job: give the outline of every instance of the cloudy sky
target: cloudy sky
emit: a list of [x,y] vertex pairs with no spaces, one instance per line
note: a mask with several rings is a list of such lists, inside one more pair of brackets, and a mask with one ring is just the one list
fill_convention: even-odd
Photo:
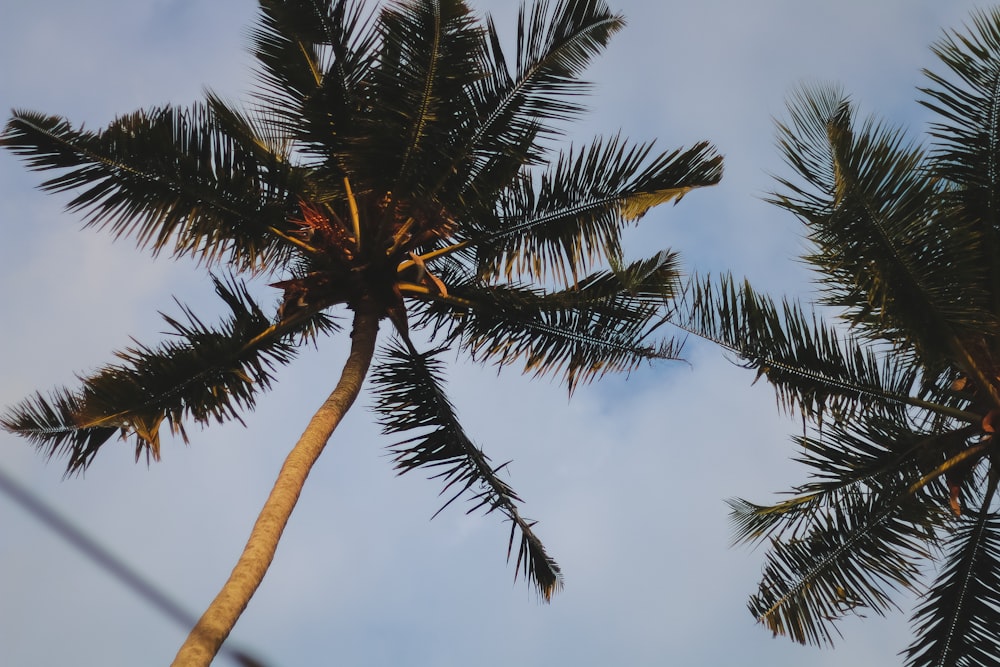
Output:
[[[506,528],[496,517],[465,516],[460,504],[429,520],[439,505],[438,485],[418,474],[396,479],[363,395],[314,470],[268,576],[231,637],[270,665],[432,666],[501,665],[797,665],[895,664],[908,639],[907,613],[843,623],[844,638],[834,651],[799,647],[756,626],[744,604],[759,575],[762,553],[730,547],[725,499],[736,495],[762,501],[802,478],[788,436],[801,426],[776,412],[772,393],[707,345],[690,342],[686,363],[662,364],[583,388],[570,401],[557,385],[457,362],[449,373],[450,390],[468,430],[496,462],[512,459],[510,480],[566,576],[566,589],[547,606],[505,564]],[[630,243],[645,254],[667,246],[680,250],[690,271],[730,270],[775,293],[808,294],[810,277],[795,260],[803,246],[797,221],[760,200],[781,168],[772,126],[790,89],[802,81],[839,81],[865,110],[922,131],[929,117],[914,101],[922,67],[936,66],[928,47],[946,27],[960,26],[976,3],[966,0],[788,0],[616,1],[629,23],[589,73],[597,84],[589,114],[566,139],[579,141],[620,131],[636,140],[654,139],[665,149],[711,139],[727,159],[724,183],[646,216]],[[26,442],[0,433],[0,467],[194,613],[200,613],[229,573],[288,448],[335,381],[346,349],[332,339],[282,371],[279,384],[240,425],[193,430],[190,446],[167,439],[160,464],[134,464],[130,445],[109,443],[85,476],[63,479],[62,461],[45,462]],[[61,210],[67,198],[44,195],[33,187],[40,181],[9,154],[0,154],[0,314],[0,404],[9,405],[36,390],[65,384],[104,363],[131,338],[154,343],[163,327],[157,311],[177,314],[172,295],[207,316],[215,310],[204,270],[185,262],[148,258],[126,241],[114,244]],[[94,128],[138,107],[195,101],[206,87],[234,99],[251,86],[245,36],[256,12],[252,0],[55,0],[44,3],[5,3],[0,29],[0,109],[27,108],[61,115]],[[19,666],[168,664],[186,633],[7,499],[0,495],[0,663]],[[515,6],[507,0],[473,1],[512,33]]]

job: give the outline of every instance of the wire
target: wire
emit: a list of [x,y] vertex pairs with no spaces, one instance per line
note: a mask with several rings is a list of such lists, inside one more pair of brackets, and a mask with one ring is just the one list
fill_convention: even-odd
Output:
[[[0,468],[0,490],[33,516],[47,526],[89,559],[98,565],[162,613],[186,629],[193,627],[197,621],[195,617],[121,560],[73,525]],[[266,667],[264,663],[245,652],[228,644],[222,645],[221,652],[243,667]]]

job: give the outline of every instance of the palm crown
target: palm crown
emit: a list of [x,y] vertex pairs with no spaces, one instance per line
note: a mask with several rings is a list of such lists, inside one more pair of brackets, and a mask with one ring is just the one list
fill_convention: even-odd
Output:
[[[770,629],[804,643],[830,643],[838,619],[866,608],[881,614],[894,606],[893,592],[906,588],[923,595],[913,619],[916,637],[906,653],[910,665],[1000,665],[994,630],[1000,622],[1000,520],[997,514],[998,451],[994,434],[1000,423],[1000,160],[997,82],[1000,78],[1000,10],[977,14],[968,31],[950,33],[933,47],[946,73],[929,72],[922,103],[937,114],[928,148],[908,141],[902,132],[875,120],[857,120],[853,104],[838,88],[806,87],[791,99],[789,121],[779,126],[780,145],[795,177],[782,178],[773,202],[798,216],[807,226],[813,250],[805,259],[818,270],[822,305],[841,314],[841,325],[829,325],[792,302],[779,303],[729,279],[692,281],[674,319],[684,327],[721,343],[775,385],[780,403],[813,419],[814,427],[797,440],[812,480],[791,490],[791,497],[772,505],[732,501],[738,541],[771,544],[759,590],[750,600],[750,611]],[[926,589],[921,583],[928,561],[938,568]]]
[[[32,440],[49,455],[67,455],[71,472],[84,469],[114,434],[133,440],[136,454],[158,457],[162,425],[184,436],[184,423],[235,420],[273,380],[276,367],[292,360],[297,346],[339,329],[331,308],[353,311],[352,352],[332,400],[341,415],[357,394],[371,359],[380,319],[390,319],[397,336],[373,368],[377,412],[386,432],[405,437],[393,450],[400,470],[426,467],[440,472],[453,499],[467,492],[479,508],[502,511],[512,522],[511,545],[519,531],[518,565],[547,599],[559,583],[559,570],[517,509],[518,497],[462,429],[443,389],[439,351],[457,345],[477,360],[560,377],[570,388],[610,371],[628,370],[644,360],[677,356],[675,343],[645,343],[654,318],[674,292],[677,258],[669,251],[629,264],[621,256],[620,231],[652,207],[719,180],[722,161],[707,144],[665,153],[615,137],[550,155],[559,124],[579,114],[580,73],[624,22],[600,0],[538,1],[519,13],[515,62],[509,65],[491,19],[481,24],[462,0],[411,0],[368,14],[360,3],[262,0],[252,48],[260,69],[257,88],[244,108],[209,94],[202,104],[137,111],[97,132],[74,128],[63,118],[16,111],[0,140],[36,170],[59,170],[42,188],[75,194],[68,207],[86,214],[88,224],[136,241],[141,248],[195,258],[230,273],[212,280],[230,315],[214,328],[189,310],[167,320],[175,336],[159,347],[136,346],[118,354],[120,361],[83,380],[83,389],[36,395],[7,412],[2,425]],[[276,315],[269,316],[237,274],[264,275],[282,294]],[[409,336],[412,328],[424,328],[435,347],[420,353]],[[337,424],[327,420],[326,438]]]

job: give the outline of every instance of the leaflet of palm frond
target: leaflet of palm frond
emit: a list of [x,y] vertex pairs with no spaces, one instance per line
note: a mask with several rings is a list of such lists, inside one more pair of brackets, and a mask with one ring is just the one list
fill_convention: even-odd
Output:
[[610,260],[610,273],[604,274],[599,272],[583,279],[574,289],[595,293],[597,285],[604,285],[609,296],[627,293],[634,298],[669,301],[676,297],[679,289],[680,265],[678,253],[670,250],[664,250],[647,259],[634,262],[624,267],[616,260]]
[[107,366],[83,380],[83,387],[75,392],[60,388],[47,397],[40,393],[11,408],[0,421],[4,428],[29,438],[49,456],[64,455],[69,457],[68,473],[79,472],[89,465],[100,448],[116,430],[135,439],[136,453],[159,458],[159,425],[165,421],[173,431],[185,438],[184,421],[190,419],[200,424],[241,419],[240,412],[253,407],[257,393],[270,387],[275,367],[289,362],[295,356],[295,347],[327,324],[325,319],[282,328],[273,327],[241,282],[213,278],[216,290],[232,313],[216,330],[206,326],[187,308],[182,306],[183,320],[164,315],[172,337],[155,348],[138,344],[116,354],[123,363]]
[[791,124],[780,126],[782,149],[804,183],[778,179],[788,194],[777,194],[772,201],[796,214],[809,226],[816,252],[805,258],[821,272],[825,303],[844,309],[845,317],[865,336],[890,341],[909,349],[927,364],[934,365],[944,358],[967,355],[962,341],[994,326],[997,319],[980,287],[986,268],[980,258],[978,237],[967,220],[942,208],[943,183],[927,176],[928,164],[923,151],[905,140],[903,133],[873,120],[854,123],[848,102],[831,91],[822,94],[806,89],[790,102]]
[[220,131],[231,137],[236,144],[254,157],[264,170],[274,176],[261,185],[270,189],[268,194],[276,199],[285,198],[289,192],[298,192],[305,188],[304,181],[306,170],[290,169],[286,166],[291,160],[293,145],[291,138],[280,125],[274,111],[257,108],[243,109],[239,105],[225,100],[212,91],[206,91],[205,96],[207,110]]
[[286,217],[287,197],[280,184],[289,181],[291,166],[279,162],[261,163],[253,151],[222,131],[207,106],[199,103],[186,110],[168,106],[121,117],[100,132],[73,129],[65,119],[24,111],[15,113],[0,139],[0,144],[25,158],[29,167],[38,171],[59,170],[63,173],[42,182],[42,190],[74,193],[67,209],[86,213],[87,225],[109,229],[115,237],[132,236],[139,245],[156,253],[167,248],[177,255],[190,255],[207,262],[232,262],[236,267],[252,269],[283,255],[286,245],[267,231],[269,227],[280,223]]
[[[667,320],[685,331],[716,343],[735,354],[745,366],[755,370],[773,385],[779,406],[787,410],[799,409],[806,415],[821,419],[828,411],[841,420],[869,410],[898,415],[909,405],[933,405],[909,395],[920,369],[893,356],[877,354],[875,350],[825,324],[813,313],[807,314],[798,303],[787,301],[776,302],[768,296],[756,293],[747,281],[738,285],[729,275],[718,279],[693,277],[682,290]],[[962,415],[947,405],[934,406],[939,409]]]
[[596,257],[620,258],[620,234],[625,226],[638,220],[653,206],[678,199],[690,190],[715,184],[721,177],[721,159],[710,144],[702,143],[689,149],[663,153],[649,160],[652,144],[630,144],[618,135],[609,140],[597,139],[587,148],[562,154],[550,168],[535,179],[529,174],[517,180],[501,195],[496,216],[481,218],[479,234],[472,242],[477,252],[480,273],[485,277],[512,277],[524,275],[540,280],[553,276],[567,284],[586,271]]
[[894,606],[889,594],[900,588],[913,589],[921,571],[917,563],[926,553],[923,544],[924,534],[913,527],[910,514],[915,504],[918,515],[924,512],[921,504],[906,496],[894,500],[875,493],[863,494],[856,490],[853,502],[834,507],[817,516],[806,535],[783,541],[774,541],[766,561],[758,593],[752,597],[748,606],[756,618],[776,634],[784,634],[798,642],[819,645],[832,644],[836,621],[850,613],[858,614],[863,609],[869,609],[881,615]]
[[925,594],[912,619],[916,639],[905,652],[908,667],[995,667],[1000,664],[1000,648],[996,643],[995,622],[996,611],[1000,606],[1000,521],[990,508],[996,487],[996,475],[992,476],[977,512],[963,517],[944,545],[944,564],[936,579]]
[[443,364],[435,358],[447,348],[440,348],[419,354],[409,346],[397,341],[383,351],[382,358],[372,373],[373,384],[377,387],[375,408],[384,433],[391,435],[417,432],[391,448],[400,474],[419,468],[439,469],[433,477],[446,483],[442,493],[450,495],[444,507],[465,494],[474,505],[468,512],[484,509],[488,513],[500,510],[512,523],[511,548],[517,530],[521,535],[516,568],[523,568],[527,580],[535,585],[546,600],[563,585],[559,566],[548,556],[533,530],[534,522],[523,518],[516,507],[520,499],[509,485],[499,478],[499,473],[507,464],[493,466],[487,456],[470,439],[459,422],[452,404],[444,393],[442,377]]

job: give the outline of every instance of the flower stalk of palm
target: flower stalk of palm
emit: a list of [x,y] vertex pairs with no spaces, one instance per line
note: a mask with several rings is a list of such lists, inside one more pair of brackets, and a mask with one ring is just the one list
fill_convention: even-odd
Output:
[[791,303],[780,304],[730,280],[695,280],[674,319],[690,330],[720,342],[775,385],[781,405],[799,409],[815,426],[797,440],[812,478],[776,505],[732,502],[739,541],[770,543],[760,588],[750,601],[751,612],[770,629],[804,643],[831,643],[838,619],[870,609],[882,615],[894,606],[893,595],[903,588],[922,596],[912,621],[916,637],[905,653],[910,666],[1000,666],[1000,520],[997,494],[1000,454],[995,436],[1000,410],[1000,120],[1000,9],[976,14],[967,30],[949,33],[933,47],[948,74],[929,73],[922,103],[937,115],[928,148],[906,141],[903,133],[875,120],[856,121],[852,102],[836,87],[806,87],[790,100],[790,120],[780,125],[780,145],[796,176],[780,179],[781,190],[772,200],[806,224],[814,250],[804,259],[818,271],[822,305],[842,315],[839,326],[828,325]]
[[[560,571],[518,509],[519,498],[462,428],[443,389],[440,351],[457,346],[477,360],[561,377],[569,389],[608,372],[628,370],[645,360],[676,357],[674,342],[645,343],[652,321],[675,292],[676,256],[668,251],[628,264],[621,255],[620,232],[652,207],[719,180],[722,161],[708,144],[660,154],[617,137],[553,155],[548,145],[560,124],[579,113],[580,72],[624,23],[599,0],[540,1],[523,7],[518,18],[515,66],[509,66],[492,20],[479,22],[464,1],[407,0],[369,14],[360,3],[262,0],[252,50],[260,67],[259,86],[244,109],[212,96],[189,108],[166,107],[124,115],[99,132],[74,129],[65,119],[16,111],[0,140],[36,170],[58,170],[42,188],[75,193],[68,207],[86,214],[88,223],[153,251],[193,257],[231,274],[212,281],[231,314],[219,327],[208,327],[190,310],[166,319],[176,336],[157,347],[136,346],[119,353],[120,361],[84,379],[83,388],[36,395],[6,412],[4,428],[28,437],[49,455],[67,455],[70,472],[83,470],[114,435],[133,440],[136,455],[159,456],[161,426],[186,437],[183,424],[238,419],[303,343],[338,330],[332,311],[352,312],[351,348],[339,381],[289,454],[233,574],[182,647],[175,664],[208,664],[264,576],[308,472],[372,369],[377,412],[385,432],[405,437],[392,448],[400,471],[425,468],[437,471],[452,499],[465,495],[486,512],[500,511],[511,523],[517,566],[547,600],[561,582]],[[276,316],[268,316],[236,274],[262,275],[282,294]],[[382,356],[374,357],[382,321],[390,321],[395,335]],[[437,347],[421,353],[409,333],[420,327]]]

